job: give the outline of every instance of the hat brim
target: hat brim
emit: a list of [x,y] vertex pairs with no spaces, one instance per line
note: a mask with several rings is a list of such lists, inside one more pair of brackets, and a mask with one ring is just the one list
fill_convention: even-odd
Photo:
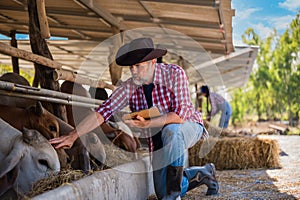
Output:
[[[167,52],[167,50],[165,49],[138,49],[131,51],[117,57],[116,59],[116,63],[121,66],[131,66],[136,64],[139,63],[147,61],[164,56]],[[139,56],[141,51],[147,51],[147,52],[146,56]]]

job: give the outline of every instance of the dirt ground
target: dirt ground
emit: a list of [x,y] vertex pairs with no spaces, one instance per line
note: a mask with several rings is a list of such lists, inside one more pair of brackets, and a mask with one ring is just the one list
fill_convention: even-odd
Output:
[[[214,199],[244,199],[248,200],[283,199],[300,199],[300,135],[295,135],[289,136],[276,134],[277,133],[269,128],[269,122],[263,122],[265,123],[248,124],[248,126],[233,128],[230,129],[237,132],[241,131],[251,133],[255,135],[259,134],[258,137],[267,138],[271,138],[277,140],[281,149],[280,156],[280,163],[283,168],[277,169],[259,169],[237,170],[222,170],[224,171],[217,170],[216,176],[219,182],[220,189],[218,195],[214,196],[207,196],[205,195],[207,187],[203,185],[188,192],[185,196],[180,199],[185,200],[196,200],[203,199],[207,200]],[[266,133],[264,134],[275,133],[274,135],[260,135],[259,133]],[[153,197],[148,199],[156,199],[154,195]]]
[[300,147],[300,136],[267,135],[260,135],[259,137],[273,138],[277,140],[281,148],[280,157],[281,169],[276,169],[236,170],[231,170],[217,171],[217,177],[220,187],[219,194],[215,196],[205,196],[207,186],[202,186],[188,192],[186,196],[182,198],[182,200],[215,199],[254,199],[258,200],[265,199],[300,199]]

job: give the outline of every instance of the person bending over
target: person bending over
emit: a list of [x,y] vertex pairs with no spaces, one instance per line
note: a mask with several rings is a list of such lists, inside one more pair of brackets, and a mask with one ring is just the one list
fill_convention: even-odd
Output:
[[[231,118],[232,110],[230,104],[220,95],[216,93],[210,92],[209,87],[205,85],[203,86],[201,86],[200,91],[202,96],[205,96],[207,99],[207,114],[208,112],[207,119],[208,121],[219,112],[221,111],[221,116],[219,122],[219,127],[222,128],[227,128],[229,124],[230,116]],[[209,103],[211,106],[211,110],[209,110]]]

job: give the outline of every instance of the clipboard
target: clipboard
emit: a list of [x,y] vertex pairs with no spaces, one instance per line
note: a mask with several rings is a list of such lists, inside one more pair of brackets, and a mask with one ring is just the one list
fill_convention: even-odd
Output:
[[138,115],[146,119],[149,119],[160,116],[160,112],[157,107],[152,107],[149,109],[147,109],[135,112],[128,114],[123,115],[122,119],[125,120],[134,119]]

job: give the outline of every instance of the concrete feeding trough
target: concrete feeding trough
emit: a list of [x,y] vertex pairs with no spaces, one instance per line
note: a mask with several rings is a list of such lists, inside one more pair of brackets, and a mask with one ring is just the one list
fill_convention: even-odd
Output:
[[62,199],[66,200],[77,199],[99,199],[97,200],[106,199],[147,199],[150,195],[154,194],[153,180],[152,173],[150,169],[150,164],[149,157],[144,157],[143,159],[136,161],[128,163],[109,169],[102,171],[96,172],[91,175],[78,180],[59,187],[50,191],[44,193],[36,196],[32,198],[33,200],[56,199]]

